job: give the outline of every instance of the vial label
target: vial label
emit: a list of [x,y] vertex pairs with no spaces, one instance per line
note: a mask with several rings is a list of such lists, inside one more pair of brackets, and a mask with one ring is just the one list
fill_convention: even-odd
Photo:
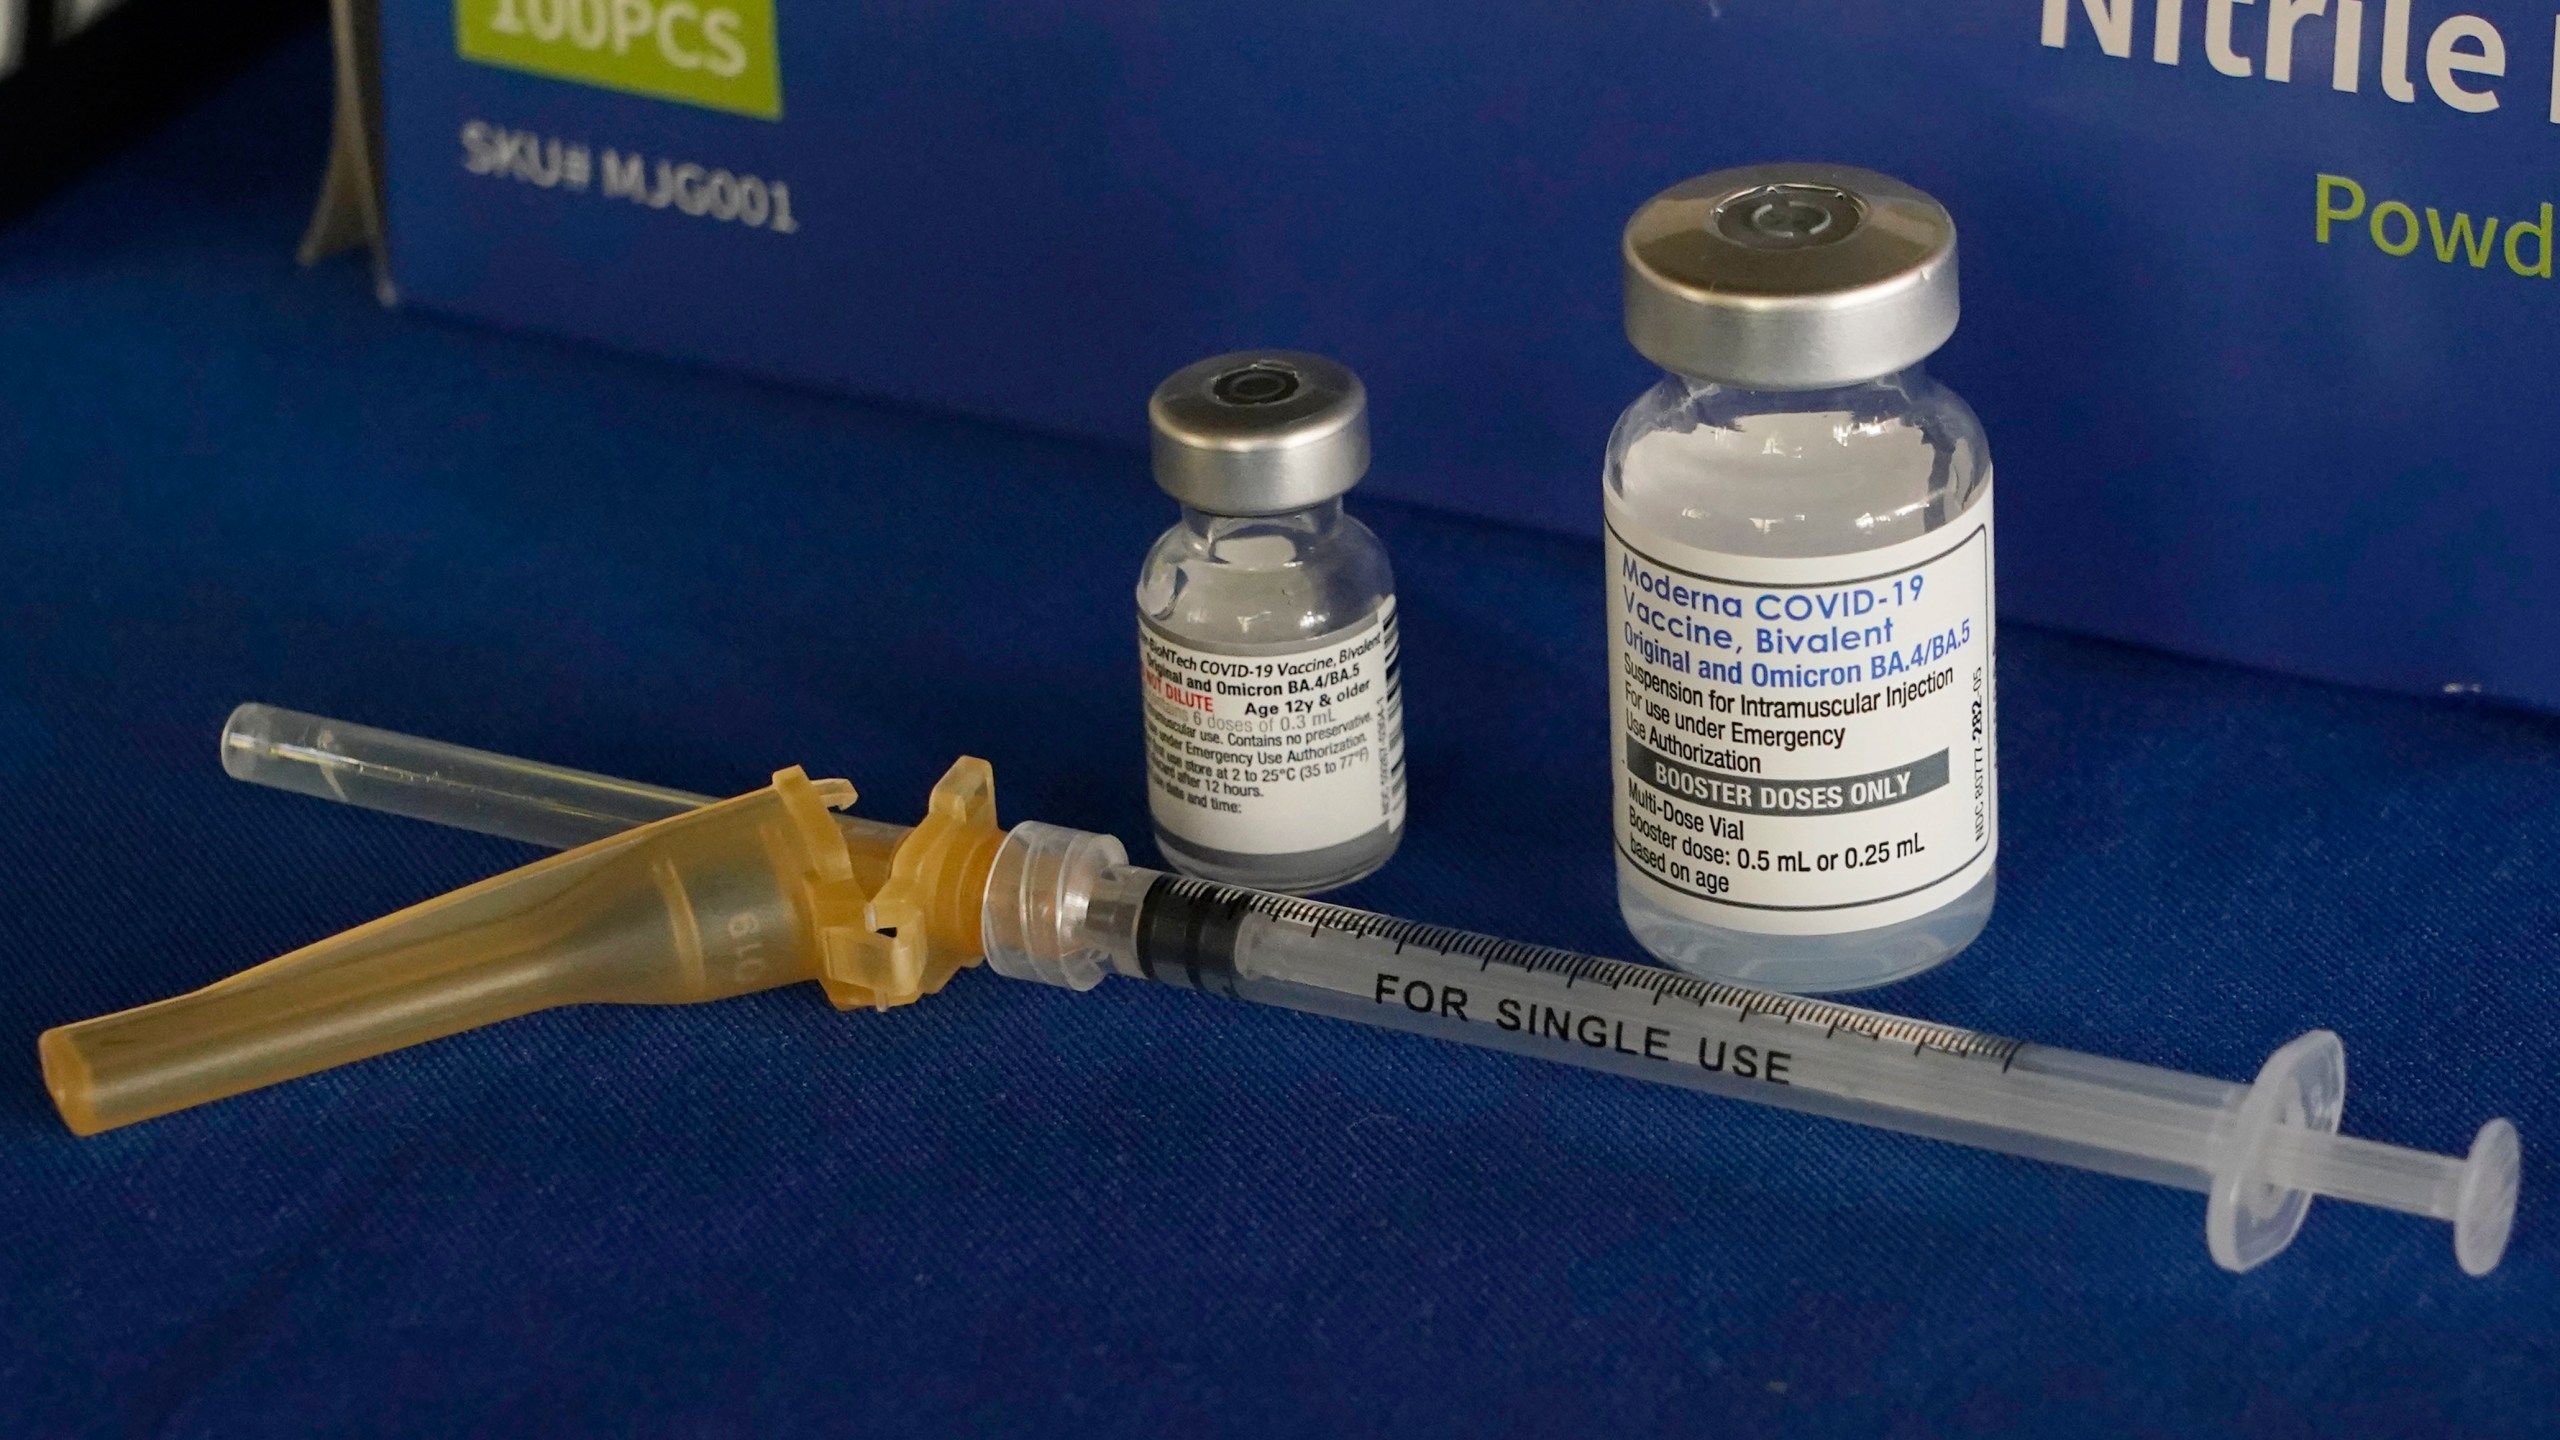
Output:
[[1617,849],[1654,902],[1709,925],[1768,934],[1826,934],[1870,928],[1921,916],[1961,896],[1991,870],[1997,847],[1992,491],[1989,482],[1956,521],[1910,541],[1853,554],[1794,560],[1741,556],[1687,546],[1651,532],[1610,493],[1607,550],[1611,597]]
[[1355,840],[1383,827],[1400,831],[1405,812],[1400,673],[1393,597],[1362,621],[1311,646],[1209,648],[1175,637],[1141,616],[1140,647],[1151,812],[1157,828],[1194,846],[1241,855],[1297,854]]

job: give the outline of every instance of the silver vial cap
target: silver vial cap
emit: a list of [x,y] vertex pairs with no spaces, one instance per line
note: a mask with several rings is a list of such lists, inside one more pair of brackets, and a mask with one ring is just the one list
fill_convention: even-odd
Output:
[[1310,353],[1257,349],[1215,356],[1178,370],[1158,387],[1149,401],[1154,476],[1161,489],[1190,507],[1216,514],[1244,516],[1279,514],[1319,503],[1349,491],[1364,476],[1370,457],[1365,388],[1349,368]]
[[1923,359],[1949,339],[1958,321],[1956,230],[1950,214],[1928,194],[1875,171],[1829,164],[1791,163],[1734,168],[1692,179],[1654,196],[1629,221],[1622,240],[1625,328],[1634,348],[1666,369],[1696,378],[1760,389],[1812,389],[1853,383],[1892,373]]

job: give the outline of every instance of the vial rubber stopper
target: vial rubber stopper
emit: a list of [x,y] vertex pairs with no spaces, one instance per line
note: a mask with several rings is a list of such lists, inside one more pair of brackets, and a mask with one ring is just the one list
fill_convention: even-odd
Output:
[[1303,508],[1346,493],[1365,475],[1370,456],[1365,389],[1353,371],[1321,356],[1285,350],[1252,350],[1215,356],[1182,368],[1159,385],[1149,402],[1154,474],[1159,487],[1188,506],[1215,514],[1239,516],[1272,515]]
[[1817,389],[1874,379],[1919,362],[1949,339],[1959,319],[1954,220],[1936,200],[1914,187],[1874,171],[1832,164],[1786,163],[1721,170],[1666,189],[1637,210],[1623,234],[1625,328],[1634,348],[1667,369],[1694,378],[1757,389]]

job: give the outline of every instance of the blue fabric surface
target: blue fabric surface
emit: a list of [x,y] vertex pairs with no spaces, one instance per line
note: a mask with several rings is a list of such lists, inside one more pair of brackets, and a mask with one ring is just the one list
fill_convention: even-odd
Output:
[[[63,1133],[39,1087],[36,1032],[198,984],[532,856],[521,847],[241,786],[222,777],[211,741],[228,707],[250,697],[691,789],[738,791],[786,762],[856,778],[875,814],[907,816],[954,753],[991,758],[1006,814],[1144,834],[1128,583],[1167,510],[1136,455],[845,403],[379,311],[353,265],[297,273],[287,259],[324,133],[325,54],[312,37],[0,237],[0,888],[11,944],[0,978],[0,1432],[31,1435],[1480,1434],[2548,1434],[2560,1426],[2560,1248],[2552,1228],[2560,722],[2254,676],[2016,628],[2003,633],[2005,889],[1989,935],[1942,971],[1867,997],[1882,1007],[2235,1079],[2314,1024],[2346,1038],[2352,1132],[2458,1152],[2485,1117],[2512,1115],[2526,1137],[2525,1201],[2505,1268],[2465,1280],[2442,1225],[2321,1202],[2292,1252],[2241,1278],[2207,1260],[2199,1197],[1133,983],[1078,996],[972,973],[910,1011],[840,1016],[808,986],[711,1007],[556,1011],[86,1141]],[[1626,952],[1609,888],[1599,555],[1590,544],[1373,505],[1401,574],[1414,809],[1404,854],[1347,901],[1601,952]]]

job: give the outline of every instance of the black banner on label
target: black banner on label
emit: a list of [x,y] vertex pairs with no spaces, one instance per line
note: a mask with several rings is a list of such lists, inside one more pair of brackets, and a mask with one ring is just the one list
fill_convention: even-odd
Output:
[[1943,750],[1910,764],[1868,774],[1834,779],[1777,779],[1737,776],[1691,766],[1662,756],[1634,738],[1625,743],[1630,776],[1678,799],[1731,813],[1776,816],[1818,816],[1851,813],[1892,805],[1946,786],[1949,779],[1949,753]]

